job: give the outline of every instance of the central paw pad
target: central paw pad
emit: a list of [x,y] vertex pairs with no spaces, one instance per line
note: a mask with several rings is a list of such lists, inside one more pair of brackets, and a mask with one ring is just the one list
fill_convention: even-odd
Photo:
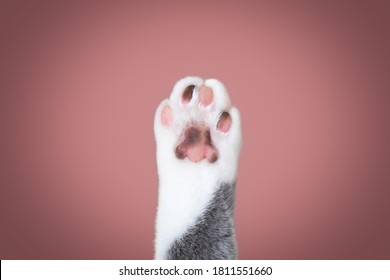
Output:
[[208,127],[196,125],[191,125],[184,131],[183,136],[184,139],[181,142],[176,148],[175,153],[177,158],[182,159],[188,157],[191,161],[196,162],[206,159],[211,163],[215,162],[218,158],[217,152],[216,148],[212,144],[210,132]]

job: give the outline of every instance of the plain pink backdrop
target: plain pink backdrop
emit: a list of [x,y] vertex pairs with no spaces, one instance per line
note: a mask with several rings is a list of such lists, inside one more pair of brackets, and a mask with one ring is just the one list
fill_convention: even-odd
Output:
[[90,1],[3,1],[0,5],[0,123],[1,127],[0,150],[0,259],[153,259],[154,220],[157,202],[157,179],[153,127],[154,110],[160,101],[168,96],[176,80],[188,75],[217,78],[224,82],[234,103],[241,111],[243,127],[243,148],[240,160],[236,202],[236,220],[240,259],[390,259],[390,170],[389,5],[384,1],[370,1],[360,5],[354,1],[331,4],[278,4],[274,1],[153,1],[104,2]]

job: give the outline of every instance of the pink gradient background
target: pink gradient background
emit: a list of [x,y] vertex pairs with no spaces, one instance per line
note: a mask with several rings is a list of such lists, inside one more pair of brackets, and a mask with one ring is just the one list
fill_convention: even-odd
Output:
[[195,2],[169,1],[88,2],[84,1],[25,1],[1,1],[0,8],[0,211],[0,259],[153,259],[154,224],[158,182],[155,159],[155,146],[152,126],[155,108],[170,92],[176,80],[187,75],[218,78],[225,83],[235,104],[241,110],[243,127],[243,148],[240,160],[236,202],[236,223],[240,259],[390,259],[390,123],[389,50],[390,10],[385,1],[359,5],[354,1],[332,4],[278,4],[274,2],[246,1]]

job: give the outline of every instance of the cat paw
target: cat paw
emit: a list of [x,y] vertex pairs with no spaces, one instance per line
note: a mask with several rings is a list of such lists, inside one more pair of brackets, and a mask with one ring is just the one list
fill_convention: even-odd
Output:
[[238,110],[232,106],[229,96],[223,84],[217,80],[213,79],[204,80],[198,77],[186,77],[176,83],[169,98],[162,101],[156,111],[154,122],[154,128],[157,147],[157,167],[159,179],[159,195],[156,228],[155,255],[157,259],[167,259],[175,241],[179,240],[202,220],[215,199],[219,201],[220,190],[229,185],[231,192],[230,202],[233,200],[241,141],[241,133],[240,116]]
[[178,81],[174,87],[169,99],[162,101],[156,112],[155,121],[155,133],[159,156],[159,149],[164,159],[184,161],[195,163],[206,162],[210,164],[223,164],[223,161],[230,161],[236,162],[239,153],[241,142],[241,137],[240,118],[238,110],[231,105],[230,98],[223,84],[217,80],[213,79],[204,80],[198,77],[187,77]]

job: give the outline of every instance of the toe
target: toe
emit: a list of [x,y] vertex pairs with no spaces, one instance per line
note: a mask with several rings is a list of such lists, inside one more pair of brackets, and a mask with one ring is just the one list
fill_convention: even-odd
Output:
[[173,115],[172,110],[169,105],[165,105],[161,113],[161,123],[162,121],[163,125],[168,126],[172,124],[173,122]]
[[226,89],[223,84],[219,81],[215,79],[209,79],[204,82],[205,86],[211,89],[212,93],[212,100],[215,105],[214,106],[215,111],[220,111],[218,112],[225,111],[229,111],[231,107],[231,102],[228,94]]
[[205,106],[205,107],[210,105],[213,101],[213,92],[211,88],[206,86],[202,86],[199,90],[199,101],[201,105]]
[[173,88],[172,92],[170,96],[171,106],[175,107],[180,104],[189,105],[194,101],[194,89],[197,88],[201,87],[203,83],[203,79],[199,77],[189,76],[177,81]]
[[186,104],[190,103],[191,100],[193,96],[193,91],[195,87],[194,85],[190,85],[186,87],[183,92],[182,97],[181,99],[184,104]]
[[222,132],[228,132],[230,128],[232,120],[230,114],[226,112],[223,112],[221,115],[217,124],[217,129]]

